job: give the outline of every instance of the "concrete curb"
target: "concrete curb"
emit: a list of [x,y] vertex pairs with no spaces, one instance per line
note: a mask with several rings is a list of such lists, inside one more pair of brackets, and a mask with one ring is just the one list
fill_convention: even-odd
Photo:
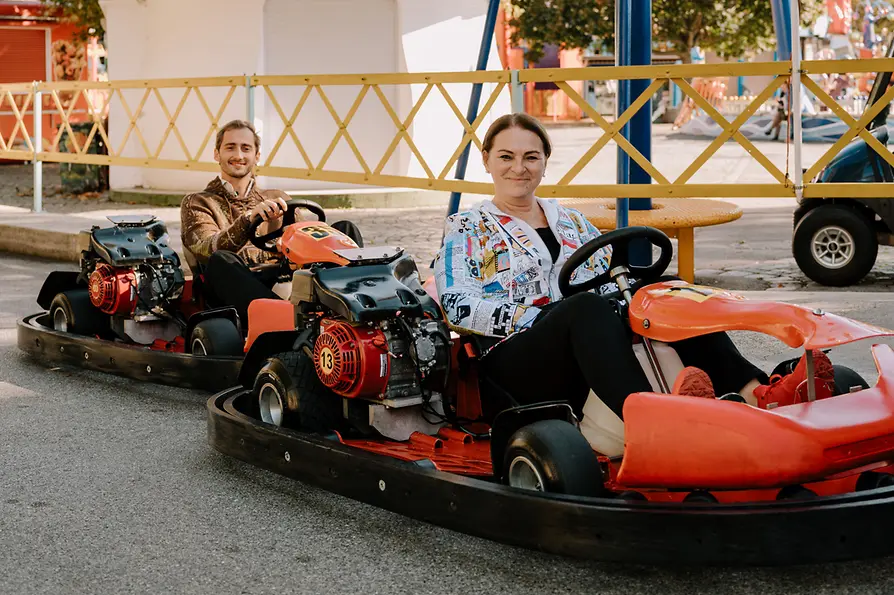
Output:
[[79,262],[80,252],[77,246],[77,233],[45,230],[5,224],[0,224],[0,252],[6,252],[68,262]]

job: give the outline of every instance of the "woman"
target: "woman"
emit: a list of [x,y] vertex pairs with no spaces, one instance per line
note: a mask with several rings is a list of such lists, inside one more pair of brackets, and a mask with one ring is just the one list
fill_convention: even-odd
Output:
[[[444,243],[435,261],[435,276],[438,293],[450,324],[457,332],[481,335],[485,354],[481,360],[484,373],[520,404],[566,398],[579,415],[590,389],[620,418],[625,398],[631,393],[652,391],[651,385],[634,354],[628,329],[605,297],[586,291],[563,300],[558,287],[558,274],[566,260],[576,249],[600,234],[579,211],[561,206],[557,201],[537,198],[534,194],[544,175],[552,146],[543,126],[526,114],[510,114],[497,119],[487,131],[482,146],[483,165],[494,181],[495,196],[474,209],[453,215],[447,219]],[[674,383],[673,394],[709,397],[737,392],[750,404],[767,408],[795,402],[799,385],[806,380],[806,363],[803,357],[790,376],[769,378],[740,354],[726,334],[718,333],[689,339],[672,344],[686,367]],[[577,270],[572,282],[581,283],[607,270],[609,253],[598,253]],[[832,367],[826,355],[817,350],[814,354],[819,395],[831,394]],[[599,289],[602,294],[618,289],[613,285]]]

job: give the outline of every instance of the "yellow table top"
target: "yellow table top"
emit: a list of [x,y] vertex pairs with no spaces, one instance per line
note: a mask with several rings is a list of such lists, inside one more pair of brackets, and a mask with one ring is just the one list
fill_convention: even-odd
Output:
[[[697,199],[676,198],[672,199],[652,199],[652,210],[629,210],[629,225],[648,226],[661,229],[693,228],[720,224],[736,220],[742,216],[742,208],[734,204],[711,199]],[[576,198],[560,200],[562,205],[576,209],[583,213],[592,224],[600,229],[614,229],[616,222],[616,199],[600,198]]]

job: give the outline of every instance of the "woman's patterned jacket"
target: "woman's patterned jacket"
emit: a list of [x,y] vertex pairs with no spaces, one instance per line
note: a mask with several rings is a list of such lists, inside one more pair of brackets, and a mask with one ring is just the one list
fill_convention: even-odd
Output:
[[[474,209],[447,217],[444,244],[435,261],[435,280],[439,297],[451,327],[458,332],[502,338],[529,327],[540,312],[540,307],[562,298],[558,285],[558,274],[566,260],[577,249],[601,233],[578,211],[560,206],[557,201],[537,198],[560,245],[560,255],[554,264],[546,246],[536,231],[523,221],[503,213],[489,200]],[[607,249],[598,253],[577,269],[571,280],[575,283],[586,281],[607,270],[609,253]]]

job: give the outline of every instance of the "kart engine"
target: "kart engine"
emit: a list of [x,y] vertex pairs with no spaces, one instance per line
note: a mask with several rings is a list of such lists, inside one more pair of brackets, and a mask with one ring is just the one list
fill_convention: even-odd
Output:
[[159,264],[145,263],[130,267],[115,267],[105,263],[98,263],[89,277],[88,287],[90,300],[99,309],[105,313],[112,315],[137,318],[158,313],[159,308],[163,309],[170,302],[181,296],[184,283],[183,275],[180,269],[172,263],[166,261]]
[[321,322],[320,333],[315,342],[313,356],[315,369],[323,384],[339,395],[351,398],[357,397],[380,400],[424,396],[423,392],[442,391],[449,364],[449,336],[443,322],[424,318],[414,321],[395,319],[383,321],[374,326],[354,326],[344,321],[325,319]]

